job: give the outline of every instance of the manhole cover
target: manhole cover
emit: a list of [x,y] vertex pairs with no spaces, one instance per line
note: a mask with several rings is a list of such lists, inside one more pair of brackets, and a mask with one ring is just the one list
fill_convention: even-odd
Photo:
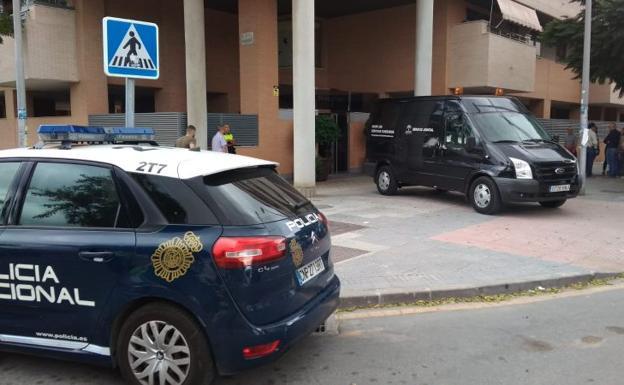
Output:
[[348,260],[359,256],[368,253],[364,250],[338,246],[332,246],[331,257],[334,263]]
[[338,235],[366,228],[365,226],[344,222],[332,221],[330,221],[330,226],[331,234],[334,235]]

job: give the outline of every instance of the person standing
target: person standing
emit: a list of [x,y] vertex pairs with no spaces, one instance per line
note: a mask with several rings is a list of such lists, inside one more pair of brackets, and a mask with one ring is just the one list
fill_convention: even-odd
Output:
[[182,148],[191,149],[195,149],[197,146],[195,135],[196,135],[196,127],[192,125],[189,125],[186,130],[186,134],[176,140],[175,147]]
[[598,154],[598,150],[599,146],[597,135],[597,127],[593,122],[589,126],[587,147],[586,156],[586,177],[593,177],[593,166],[595,158]]
[[227,142],[224,136],[225,132],[225,126],[218,126],[218,129],[215,135],[213,136],[211,146],[212,151],[217,152],[228,153],[228,147]]
[[572,129],[571,127],[567,129],[567,133],[565,139],[565,148],[571,153],[575,156],[577,156],[577,138],[575,133],[574,132],[573,127]]
[[236,145],[234,137],[232,133],[231,132],[229,124],[225,124],[224,126],[225,130],[224,137],[227,143],[228,147],[228,153],[232,154],[236,154],[236,150],[235,145]]
[[621,138],[621,134],[614,123],[610,123],[609,127],[610,129],[609,133],[605,139],[604,142],[606,146],[606,155],[608,166],[608,177],[617,177],[619,173],[619,169],[618,150]]
[[624,127],[620,128],[621,138],[620,137],[620,142],[618,150],[619,156],[619,172],[620,176],[624,177]]

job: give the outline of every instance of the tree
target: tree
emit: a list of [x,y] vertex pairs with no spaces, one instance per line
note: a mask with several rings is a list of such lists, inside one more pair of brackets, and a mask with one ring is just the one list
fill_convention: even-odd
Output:
[[[620,96],[624,96],[624,0],[593,0],[592,29],[592,38],[590,75],[591,81],[603,84],[611,81],[615,83],[615,89],[620,92]],[[541,38],[544,43],[553,46],[566,46],[566,56],[564,60],[566,67],[574,72],[579,79],[582,75],[583,55],[583,44],[585,12],[583,9],[576,17],[553,21],[547,24]],[[584,4],[585,0],[572,0]]]
[[4,11],[0,13],[0,44],[4,43],[3,42],[3,36],[12,36],[13,34],[13,24],[12,15]]

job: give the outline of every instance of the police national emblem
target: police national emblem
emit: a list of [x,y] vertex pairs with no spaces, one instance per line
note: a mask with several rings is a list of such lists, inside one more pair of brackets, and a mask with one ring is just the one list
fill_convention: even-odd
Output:
[[155,275],[163,279],[168,282],[172,282],[186,274],[195,260],[193,253],[197,253],[203,250],[203,246],[199,237],[192,232],[187,232],[182,238],[176,237],[160,244],[153,254],[151,258],[153,265]]
[[294,239],[290,241],[290,248],[292,256],[292,260],[294,264],[297,268],[301,266],[303,262],[304,256],[303,250],[300,244]]

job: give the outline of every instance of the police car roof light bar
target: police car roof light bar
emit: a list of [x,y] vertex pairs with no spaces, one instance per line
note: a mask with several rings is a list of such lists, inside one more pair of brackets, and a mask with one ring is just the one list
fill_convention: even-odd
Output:
[[154,130],[150,128],[130,128],[126,127],[120,128],[109,128],[89,126],[63,125],[40,125],[38,132],[41,142],[34,148],[42,148],[46,143],[60,142],[63,149],[70,149],[71,145],[76,143],[101,144],[107,143],[114,144],[133,144],[146,143],[152,145],[158,145],[154,140]]

